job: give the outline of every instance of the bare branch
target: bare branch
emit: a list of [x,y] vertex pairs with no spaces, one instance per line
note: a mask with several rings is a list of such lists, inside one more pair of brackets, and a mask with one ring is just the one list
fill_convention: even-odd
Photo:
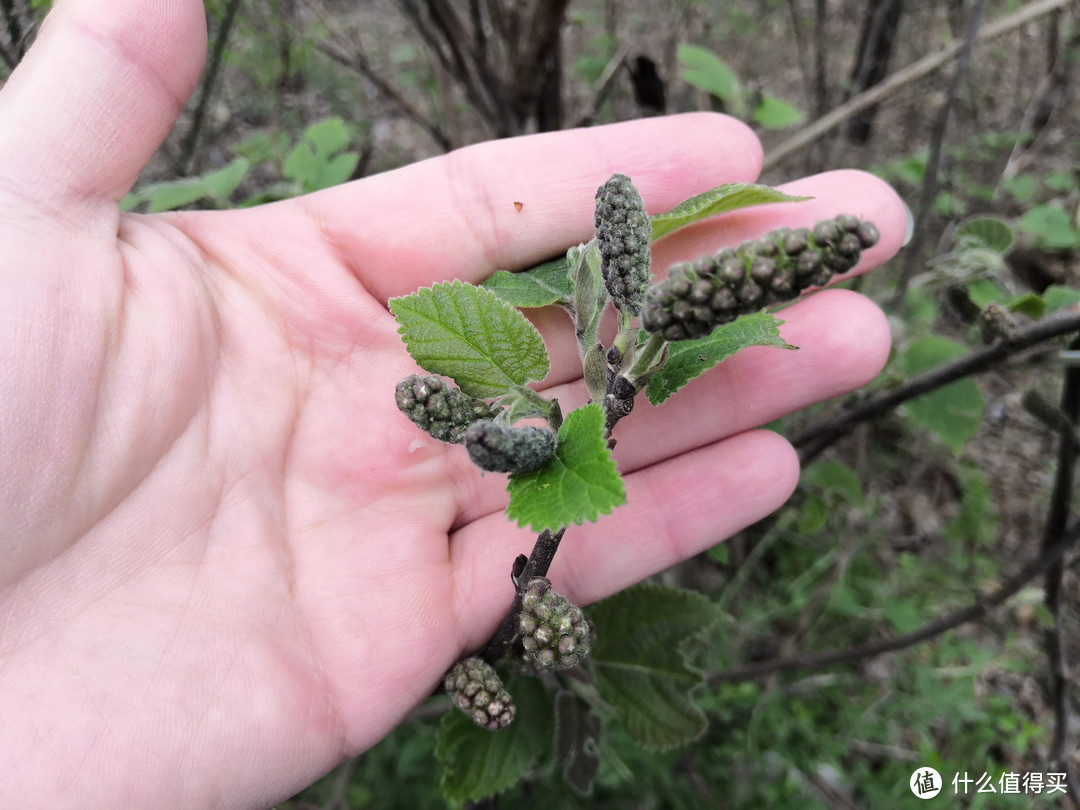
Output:
[[936,367],[905,382],[897,387],[877,393],[853,405],[844,407],[813,424],[791,438],[791,442],[800,452],[800,458],[804,464],[865,421],[881,416],[904,402],[941,387],[961,378],[988,370],[1007,358],[1040,343],[1068,334],[1080,331],[1080,312],[1070,311],[1046,318],[1016,333],[1011,339],[1001,340]]
[[908,248],[892,298],[893,308],[902,312],[910,281],[918,262],[922,260],[922,249],[926,235],[925,220],[930,214],[940,186],[940,169],[948,123],[963,81],[967,74],[978,32],[981,26],[988,0],[980,0],[970,15],[963,49],[949,82],[946,97],[932,125],[930,139],[929,153],[923,178],[921,193],[913,227],[914,238]]
[[823,653],[775,659],[711,673],[706,680],[711,685],[727,682],[751,680],[775,673],[803,670],[813,670],[837,664],[851,663],[897,651],[934,638],[963,624],[983,619],[995,608],[1007,601],[1032,579],[1059,563],[1064,554],[1072,548],[1080,538],[1080,528],[1075,528],[1055,544],[1042,550],[1039,556],[1024,566],[990,595],[978,598],[970,605],[929,622],[916,631],[896,637]]
[[624,67],[631,47],[629,43],[623,43],[608,62],[600,76],[593,90],[592,97],[582,110],[573,117],[575,127],[591,126],[592,120],[610,89],[620,69]]
[[[1055,725],[1049,758],[1055,767],[1068,768],[1067,735],[1069,724],[1069,694],[1070,680],[1065,656],[1061,623],[1061,603],[1064,574],[1064,563],[1059,557],[1045,574],[1045,603],[1054,621],[1044,637],[1049,660],[1050,702],[1054,709]],[[1073,498],[1075,468],[1078,455],[1076,443],[1067,435],[1061,437],[1055,478],[1042,545],[1044,552],[1059,545],[1065,536]],[[1060,410],[1074,427],[1080,420],[1080,367],[1066,367]],[[1080,336],[1070,344],[1070,349],[1080,349]],[[1073,782],[1071,773],[1067,782]]]
[[514,96],[511,102],[520,122],[525,122],[530,110],[536,105],[544,85],[544,80],[549,70],[548,61],[551,56],[558,53],[557,45],[565,12],[570,0],[550,0],[534,3],[532,9],[533,13],[524,27],[525,35],[514,66],[517,79],[512,85]]
[[[815,121],[769,152],[764,158],[763,171],[773,168],[779,163],[812,143],[856,114],[879,103],[911,83],[931,73],[954,59],[963,50],[964,42],[956,42],[901,69],[879,84],[856,96]],[[1072,0],[1036,0],[1013,13],[984,26],[976,40],[980,44],[1012,31],[1044,14],[1068,6]]]
[[344,53],[336,43],[323,41],[318,43],[317,49],[338,63],[355,70],[374,85],[378,92],[390,101],[408,118],[429,134],[443,150],[448,151],[453,147],[450,138],[440,126],[429,119],[399,91],[397,87],[380,75],[372,66],[364,54],[358,50],[351,53]]
[[515,134],[504,130],[506,116],[501,101],[504,96],[503,80],[490,66],[487,61],[477,61],[480,51],[473,43],[473,36],[447,0],[425,0],[421,4],[415,0],[399,0],[399,4],[429,47],[445,68],[462,86],[467,96],[483,118],[495,127],[499,135]]
[[220,74],[220,68],[223,61],[225,49],[241,4],[240,0],[230,0],[225,10],[223,18],[216,33],[208,62],[199,87],[199,97],[192,118],[191,124],[180,149],[180,155],[176,163],[176,174],[183,175],[190,171],[192,161],[205,120],[205,115]]

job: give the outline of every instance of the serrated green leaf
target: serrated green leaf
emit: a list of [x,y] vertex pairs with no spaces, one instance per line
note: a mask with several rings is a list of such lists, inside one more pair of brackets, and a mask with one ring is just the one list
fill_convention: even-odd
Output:
[[806,201],[811,197],[789,195],[766,185],[745,183],[732,183],[722,185],[687,199],[669,211],[652,217],[651,239],[655,241],[681,228],[706,218],[725,212],[768,203]]
[[805,119],[805,115],[795,107],[774,96],[764,95],[753,115],[755,122],[768,129],[780,129],[800,123]]
[[414,294],[390,299],[389,306],[399,324],[399,331],[412,358],[428,372],[449,377],[468,395],[483,399],[499,396],[508,392],[512,386],[543,379],[549,368],[549,359],[542,339],[536,329],[518,310],[501,300],[491,291],[458,280],[419,290]]
[[[912,420],[937,434],[955,454],[959,454],[965,444],[976,432],[981,422],[984,404],[982,395],[972,378],[964,378],[905,403],[905,407]],[[967,352],[964,346],[936,336],[927,336],[914,342],[899,359],[900,369],[909,375],[919,374]]]
[[540,307],[562,302],[568,302],[573,294],[567,259],[563,256],[540,264],[521,272],[498,271],[481,283],[481,287],[490,290],[512,306],[526,308]]
[[986,247],[998,253],[1005,254],[1013,244],[1014,238],[1011,228],[1003,221],[994,217],[983,216],[969,219],[957,227],[955,237],[958,242],[967,239],[976,240]]
[[734,72],[714,53],[707,49],[686,43],[679,43],[677,50],[677,57],[681,67],[681,76],[688,84],[716,96],[729,104],[736,102],[739,91],[739,81]]
[[591,607],[588,612],[598,637],[590,655],[599,693],[614,709],[627,732],[640,745],[653,750],[666,749],[691,742],[699,737],[706,727],[706,717],[692,699],[692,691],[703,682],[703,672],[688,662],[682,650],[685,643],[708,628],[717,616],[713,602],[698,593],[647,583],[630,588]]
[[443,717],[439,727],[435,754],[444,767],[441,784],[444,795],[452,801],[461,802],[493,796],[511,788],[543,758],[549,753],[554,730],[553,714],[549,693],[542,683],[535,678],[514,677],[507,679],[506,686],[516,705],[516,717],[509,727],[494,732],[479,728],[461,711],[454,708]]
[[691,341],[681,341],[670,344],[670,353],[667,362],[649,381],[646,390],[649,401],[654,405],[659,405],[689,382],[728,357],[747,347],[760,345],[784,349],[796,349],[780,336],[779,327],[784,323],[771,314],[762,312],[746,315],[717,329],[707,337]]
[[625,490],[604,437],[604,414],[600,405],[590,404],[577,409],[568,415],[558,433],[558,444],[555,456],[545,467],[530,473],[509,476],[508,489],[510,499],[507,515],[521,526],[528,526],[535,531],[592,521],[625,502]]

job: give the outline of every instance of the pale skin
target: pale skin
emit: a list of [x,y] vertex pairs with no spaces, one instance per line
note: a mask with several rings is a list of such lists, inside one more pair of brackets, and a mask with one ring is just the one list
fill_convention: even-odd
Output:
[[[460,449],[429,441],[393,407],[393,385],[415,369],[396,333],[386,299],[445,278],[479,281],[496,269],[521,269],[590,237],[594,189],[616,170],[631,175],[653,213],[719,183],[755,179],[762,151],[748,129],[720,115],[683,116],[485,144],[304,198],[254,210],[141,216],[119,214],[117,204],[164,136],[197,80],[205,47],[203,7],[197,0],[59,0],[31,53],[0,94],[0,768],[0,805],[23,807],[264,807],[291,794],[342,760],[373,745],[430,694],[448,667],[489,638],[511,599],[510,564],[534,536],[506,522],[503,477],[475,472]],[[702,550],[781,506],[796,484],[798,460],[783,438],[753,427],[871,380],[887,358],[890,334],[880,310],[856,294],[831,290],[786,310],[783,335],[802,350],[748,349],[655,410],[644,402],[618,426],[616,458],[627,481],[628,504],[594,524],[570,529],[550,573],[556,587],[579,604],[599,599]],[[837,172],[800,180],[787,188],[816,196],[811,203],[754,209],[705,224],[657,245],[656,267],[784,225],[802,225],[844,211],[875,221],[883,236],[858,268],[865,272],[897,252],[904,233],[904,208],[890,189],[862,172]],[[569,408],[586,400],[572,335],[562,312],[535,314],[554,357],[545,386]]]

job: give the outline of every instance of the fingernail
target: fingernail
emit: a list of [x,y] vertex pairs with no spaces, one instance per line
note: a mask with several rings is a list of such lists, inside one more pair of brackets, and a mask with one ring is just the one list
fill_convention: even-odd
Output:
[[910,207],[904,202],[904,207],[906,219],[906,224],[905,235],[901,246],[907,246],[912,240],[914,233],[915,217]]

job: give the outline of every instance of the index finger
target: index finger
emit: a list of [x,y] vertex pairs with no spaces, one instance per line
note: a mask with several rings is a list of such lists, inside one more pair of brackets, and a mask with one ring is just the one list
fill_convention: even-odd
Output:
[[336,247],[367,289],[381,301],[441,280],[460,279],[477,283],[499,269],[521,269],[556,255],[592,236],[594,196],[598,187],[617,171],[630,175],[652,214],[667,210],[689,196],[727,182],[753,181],[760,171],[762,152],[756,137],[745,125],[725,115],[694,113],[484,143],[297,200]]

